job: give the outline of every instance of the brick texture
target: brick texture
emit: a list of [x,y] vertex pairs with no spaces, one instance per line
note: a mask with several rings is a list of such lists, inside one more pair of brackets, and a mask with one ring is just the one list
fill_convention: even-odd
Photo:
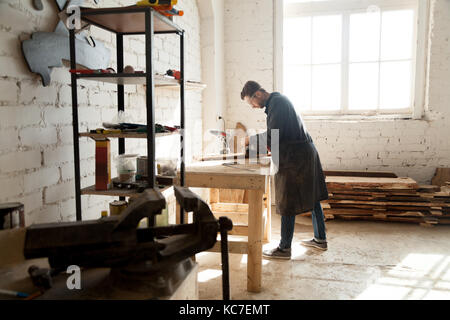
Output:
[[[75,220],[73,143],[70,75],[67,68],[55,68],[52,72],[52,81],[48,87],[43,87],[40,77],[30,72],[22,55],[20,39],[24,39],[37,31],[53,31],[57,20],[55,5],[45,5],[44,10],[39,12],[33,9],[31,1],[19,0],[6,0],[0,2],[0,202],[17,201],[25,203],[27,225],[38,222],[71,221]],[[80,132],[103,126],[101,122],[110,122],[117,114],[117,86],[89,81],[79,81],[78,90]],[[177,6],[186,12],[184,17],[174,17],[175,23],[185,30],[185,54],[186,76],[188,80],[201,81],[200,38],[199,17],[196,0],[183,0]],[[188,160],[192,155],[201,153],[201,92],[186,93],[187,134],[186,143]],[[179,38],[175,35],[156,35],[155,39],[154,62],[155,72],[164,73],[169,69],[179,69]],[[175,90],[155,90],[156,112],[156,122],[169,125],[178,125],[180,117],[179,106],[179,93]],[[141,86],[125,86],[126,109],[130,122],[146,123],[145,88]],[[129,36],[124,38],[125,64],[133,65],[136,70],[145,70],[145,40],[143,36]],[[94,158],[95,143],[84,137],[80,142],[82,184],[86,186],[94,184],[95,167]],[[108,209],[108,203],[113,199],[106,197],[83,197],[83,218],[92,219],[100,217],[101,210]],[[111,66],[116,67],[115,35],[92,26],[92,36],[105,44],[111,51]],[[179,139],[169,137],[157,142],[157,157],[167,156],[169,151],[178,156]],[[127,141],[127,153],[146,154],[146,141]],[[135,4],[136,0],[112,0],[99,2],[99,7],[124,6]],[[117,141],[112,141],[113,177],[116,173],[115,162],[118,146]],[[95,5],[89,0],[89,6]]]
[[[436,167],[450,167],[450,40],[450,2],[446,0],[432,0],[429,45],[429,58],[426,91],[426,112],[423,120],[387,120],[373,121],[305,120],[306,125],[318,148],[323,165],[325,169],[360,170],[373,170],[392,171],[402,176],[409,176],[422,183],[430,183]],[[240,98],[241,89],[247,80],[257,80],[269,91],[273,89],[274,70],[273,57],[274,52],[273,7],[272,1],[258,0],[241,1],[237,0],[230,0],[225,2],[225,48],[227,96],[228,100],[226,118],[228,128],[234,128],[236,123],[240,121],[249,128],[262,129],[266,128],[265,115],[262,111],[251,110]]]

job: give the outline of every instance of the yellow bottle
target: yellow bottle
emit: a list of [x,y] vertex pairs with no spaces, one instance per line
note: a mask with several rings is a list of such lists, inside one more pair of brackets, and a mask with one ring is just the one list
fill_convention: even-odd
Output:
[[178,0],[170,0],[170,4],[168,0],[140,0],[142,1],[138,1],[137,4],[139,6],[155,6],[168,5],[172,5],[172,6],[176,5]]

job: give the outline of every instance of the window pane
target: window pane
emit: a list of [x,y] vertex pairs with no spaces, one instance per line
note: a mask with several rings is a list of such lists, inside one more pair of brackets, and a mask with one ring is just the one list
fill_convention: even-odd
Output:
[[377,61],[379,60],[380,27],[380,12],[364,12],[366,13],[350,14],[350,62]]
[[342,31],[342,15],[335,15],[331,16],[319,16],[313,17],[313,64],[326,63],[336,63],[341,62],[341,53]]
[[312,109],[316,111],[325,110],[339,110],[341,105],[341,65],[325,65],[323,66],[313,66],[312,71]]
[[412,57],[414,22],[414,10],[399,10],[397,11],[391,11],[383,12],[382,17],[382,27],[381,50],[381,59],[384,60],[411,59]]
[[411,70],[412,64],[409,62],[389,62],[381,63],[381,69],[380,108],[383,109],[394,109],[411,108],[411,89],[412,85]]
[[284,47],[283,45],[284,59],[285,63],[290,64],[311,64],[311,17],[304,17],[302,18],[297,18],[285,19],[284,28]]
[[311,110],[311,66],[285,66],[284,79],[284,93],[292,102],[296,110],[300,111]]
[[350,64],[349,73],[349,110],[372,110],[377,109],[378,103],[378,94],[379,72],[379,63],[359,63],[355,64]]

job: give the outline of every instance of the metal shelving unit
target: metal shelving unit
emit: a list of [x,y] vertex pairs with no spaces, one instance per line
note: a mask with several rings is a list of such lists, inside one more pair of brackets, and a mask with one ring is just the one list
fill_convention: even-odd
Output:
[[[140,138],[147,139],[148,175],[147,185],[149,189],[156,187],[155,170],[155,138],[166,134],[155,134],[155,108],[154,91],[155,87],[179,88],[181,101],[180,142],[180,154],[181,162],[179,184],[184,187],[185,159],[184,149],[185,145],[184,133],[185,125],[185,93],[186,83],[184,73],[184,31],[169,19],[148,7],[131,6],[120,8],[81,8],[81,19],[83,23],[91,24],[116,34],[117,74],[109,74],[71,75],[73,122],[75,177],[76,201],[76,220],[81,221],[82,217],[81,194],[89,194],[125,197],[135,195],[135,192],[127,190],[96,191],[90,187],[81,190],[80,169],[79,138],[84,137],[98,138],[107,137],[119,139],[119,154],[125,154],[125,138]],[[79,134],[77,83],[79,79],[107,82],[117,84],[118,92],[117,96],[118,106],[118,111],[124,111],[124,85],[146,85],[147,134],[116,134],[103,135],[84,133]],[[179,36],[180,44],[180,64],[181,80],[170,79],[154,75],[152,50],[154,42],[153,38],[155,34],[173,34]],[[145,35],[146,53],[146,73],[127,74],[123,72],[124,66],[123,37],[128,35]],[[70,30],[70,61],[71,69],[76,69],[75,30]],[[191,87],[196,88],[198,84],[194,83]],[[184,216],[181,212],[182,220]]]

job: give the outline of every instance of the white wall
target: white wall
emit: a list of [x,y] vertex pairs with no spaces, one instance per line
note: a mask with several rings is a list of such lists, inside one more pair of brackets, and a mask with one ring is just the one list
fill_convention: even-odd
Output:
[[203,92],[203,127],[204,131],[203,142],[203,154],[218,153],[221,147],[219,141],[215,136],[208,134],[208,129],[225,129],[223,120],[219,120],[219,116],[224,117],[225,106],[226,102],[225,87],[225,61],[224,38],[224,2],[211,0],[198,0],[198,4],[201,18],[201,35],[202,57],[202,77],[204,82],[207,86]]
[[[35,222],[66,221],[75,219],[73,148],[70,76],[67,68],[53,69],[51,85],[43,87],[40,77],[29,72],[22,54],[19,39],[37,31],[53,31],[58,20],[55,1],[44,1],[45,11],[34,11],[31,0],[1,0],[0,5],[0,203],[18,201],[25,203],[27,225]],[[79,116],[81,132],[103,126],[102,122],[111,120],[117,113],[116,86],[97,82],[79,81]],[[185,11],[184,17],[175,17],[175,22],[186,30],[185,51],[186,79],[201,81],[200,30],[198,7],[195,0],[184,0],[177,6]],[[188,91],[186,97],[187,157],[201,153],[202,120],[201,91]],[[164,73],[168,69],[179,69],[179,39],[177,35],[155,36],[155,68],[157,73]],[[156,92],[156,122],[169,125],[179,124],[179,95],[177,90],[158,90]],[[145,124],[145,90],[143,86],[126,86],[125,109],[129,111],[133,121]],[[82,187],[93,185],[95,181],[94,141],[82,137],[80,144]],[[134,66],[136,70],[145,70],[145,46],[143,37],[133,36],[124,38],[125,63]],[[107,209],[111,198],[94,196],[82,196],[83,219],[99,218],[101,210]],[[178,137],[157,139],[157,157],[166,155],[171,151],[178,155]],[[115,68],[115,35],[97,28],[92,28],[93,37],[102,41],[111,49],[112,60],[111,65]],[[127,152],[132,153],[146,154],[146,141],[127,140]],[[136,4],[134,0],[110,0],[99,2],[104,7]],[[113,158],[117,153],[117,140],[112,140]],[[117,173],[113,161],[113,176]]]
[[[449,0],[433,0],[431,7],[432,18],[430,23],[429,56],[429,66],[426,91],[427,96],[425,117],[421,120],[326,121],[322,120],[306,120],[306,125],[313,138],[318,149],[325,169],[362,170],[373,170],[392,171],[402,176],[409,176],[422,183],[429,183],[437,167],[450,167],[450,5]],[[227,128],[234,128],[236,122],[241,121],[249,128],[261,129],[265,127],[265,113],[252,110],[240,98],[240,91],[247,80],[259,81],[269,92],[274,86],[274,29],[273,2],[269,0],[250,0],[246,1],[230,0],[225,2],[225,47],[227,102]]]

